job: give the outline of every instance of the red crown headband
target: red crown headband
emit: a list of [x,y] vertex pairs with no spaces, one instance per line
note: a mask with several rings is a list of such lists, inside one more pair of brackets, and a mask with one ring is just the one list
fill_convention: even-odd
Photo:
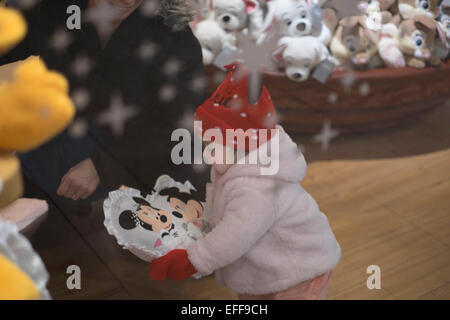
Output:
[[226,78],[209,99],[196,110],[195,116],[195,120],[200,121],[202,125],[200,133],[197,127],[196,133],[205,139],[205,133],[209,130],[221,131],[223,141],[215,141],[226,146],[240,149],[244,148],[248,151],[263,144],[271,138],[271,129],[276,129],[276,112],[271,98],[267,89],[263,87],[259,101],[254,104],[249,104],[248,89],[248,85],[249,73],[242,65],[235,63],[225,67],[228,71]]

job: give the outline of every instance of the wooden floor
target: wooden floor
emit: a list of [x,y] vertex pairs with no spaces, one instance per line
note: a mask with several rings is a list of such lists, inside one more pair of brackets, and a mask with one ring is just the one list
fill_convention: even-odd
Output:
[[[329,294],[329,299],[450,299],[450,105],[447,105],[406,126],[372,134],[339,137],[331,146],[327,153],[322,153],[320,147],[311,143],[310,137],[294,137],[303,148],[310,164],[304,186],[313,196],[327,215],[343,251],[343,258],[335,271]],[[153,282],[147,278],[147,266],[126,251],[119,249],[114,239],[107,234],[102,224],[101,203],[90,207],[80,208],[75,212],[61,212],[53,208],[48,219],[33,237],[33,243],[43,258],[51,274],[49,289],[55,299],[234,299],[234,294],[225,289],[217,287],[211,278],[159,284]],[[80,265],[82,272],[82,289],[71,291],[66,288],[66,267],[72,264]],[[368,290],[366,284],[366,267],[377,264],[381,269],[381,290]]]

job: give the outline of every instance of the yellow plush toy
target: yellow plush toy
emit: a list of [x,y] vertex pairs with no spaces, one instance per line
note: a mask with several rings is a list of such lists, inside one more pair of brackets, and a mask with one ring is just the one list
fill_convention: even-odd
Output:
[[[0,208],[5,207],[22,195],[22,183],[19,160],[13,155],[13,151],[26,152],[37,147],[54,137],[68,125],[74,117],[75,109],[69,95],[69,87],[66,78],[61,74],[47,70],[45,65],[38,57],[33,57],[17,64],[14,69],[11,76],[3,77],[0,81]],[[47,296],[41,292],[45,287],[38,290],[30,277],[23,271],[29,267],[31,262],[20,267],[0,253],[0,300],[7,299],[38,299]],[[2,7],[5,1],[0,0],[0,55],[4,54],[24,38],[27,30],[27,26],[21,14],[14,10]],[[33,258],[33,252],[31,246],[28,252],[22,252],[25,258]],[[41,260],[41,272],[43,277],[48,277]],[[9,240],[0,245],[7,246],[5,252],[9,252]],[[12,246],[12,250],[23,249],[27,246],[16,247]],[[0,226],[5,225],[0,220]],[[0,236],[6,236],[0,232]]]
[[0,54],[4,54],[22,40],[25,36],[27,32],[27,26],[22,15],[18,12],[14,10],[6,8],[0,8]]
[[26,59],[14,72],[13,80],[0,84],[0,150],[25,152],[37,147],[52,138],[65,128],[71,121],[75,113],[75,109],[69,95],[68,82],[63,76],[56,72],[48,71],[43,62],[37,57]]
[[40,298],[40,294],[30,277],[25,273],[17,266],[12,262],[2,255],[0,253],[0,300],[36,300]]
[[10,154],[6,154],[2,155],[0,152],[0,209],[8,205],[14,201],[22,195],[23,191],[22,182],[22,178],[20,172],[20,163],[18,159],[14,156]]

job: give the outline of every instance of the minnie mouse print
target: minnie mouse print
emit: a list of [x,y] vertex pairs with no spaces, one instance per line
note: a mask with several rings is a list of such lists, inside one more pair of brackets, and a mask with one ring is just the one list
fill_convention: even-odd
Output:
[[168,176],[162,176],[157,181],[152,194],[144,197],[139,190],[127,187],[123,187],[110,193],[108,198],[104,201],[105,225],[110,235],[116,237],[118,244],[131,252],[141,259],[147,261],[151,261],[162,256],[175,249],[183,249],[193,242],[203,237],[206,232],[210,230],[209,225],[202,220],[203,212],[203,204],[196,194],[195,189],[188,181],[184,184],[177,182]]

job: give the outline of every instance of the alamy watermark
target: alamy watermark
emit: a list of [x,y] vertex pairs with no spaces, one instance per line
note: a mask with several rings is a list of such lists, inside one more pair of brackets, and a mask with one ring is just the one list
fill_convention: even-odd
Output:
[[67,267],[66,272],[69,276],[66,281],[66,285],[69,290],[75,290],[73,289],[80,290],[81,288],[81,268],[77,265],[71,265]]
[[[171,142],[179,142],[173,148],[171,154],[172,162],[176,165],[186,164],[190,165],[194,164],[198,165],[205,164],[210,165],[214,164],[225,165],[260,165],[260,174],[265,176],[277,174],[279,169],[279,129],[249,129],[245,131],[242,129],[227,129],[224,137],[222,132],[219,128],[214,128],[203,131],[201,121],[194,121],[194,131],[201,133],[202,138],[186,129],[182,128],[174,130],[171,136]],[[205,148],[202,147],[206,144]]]
[[367,266],[366,274],[371,274],[368,278],[366,283],[367,287],[370,291],[375,289],[380,290],[381,288],[381,268],[377,265],[372,265],[368,267]]

